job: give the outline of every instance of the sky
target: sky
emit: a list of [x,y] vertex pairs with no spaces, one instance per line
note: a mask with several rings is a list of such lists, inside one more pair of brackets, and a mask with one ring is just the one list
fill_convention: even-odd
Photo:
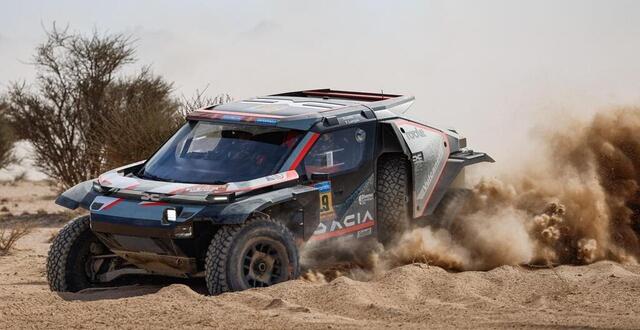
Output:
[[130,34],[135,40],[137,63],[127,68],[132,71],[149,64],[154,72],[173,82],[177,94],[189,95],[208,86],[208,94],[228,93],[235,99],[301,89],[328,88],[375,91],[414,95],[418,99],[409,113],[430,123],[456,128],[467,137],[471,148],[489,152],[503,167],[527,159],[524,155],[548,126],[555,126],[574,117],[587,117],[615,106],[640,104],[640,1],[595,1],[591,0],[519,1],[195,1],[22,1],[0,1],[0,92],[11,81],[32,81],[35,71],[28,63],[37,44],[44,40],[44,29],[54,23],[88,35],[93,30]]

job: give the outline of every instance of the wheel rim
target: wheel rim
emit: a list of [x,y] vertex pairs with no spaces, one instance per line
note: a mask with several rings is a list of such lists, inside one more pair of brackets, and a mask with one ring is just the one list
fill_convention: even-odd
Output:
[[266,287],[286,280],[288,276],[287,270],[289,262],[286,250],[282,244],[278,241],[266,238],[262,238],[249,242],[244,252],[242,260],[242,272],[244,281],[247,287]]
[[110,267],[112,259],[117,256],[110,254],[104,254],[104,246],[100,243],[96,241],[89,242],[88,250],[88,254],[84,260],[84,265],[85,275],[88,281],[92,283],[98,282],[98,276],[103,273],[107,271]]

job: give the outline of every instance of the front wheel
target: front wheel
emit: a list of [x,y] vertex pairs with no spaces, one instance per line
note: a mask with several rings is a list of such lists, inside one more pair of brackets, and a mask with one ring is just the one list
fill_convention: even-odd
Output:
[[49,286],[52,291],[63,292],[76,292],[96,285],[95,275],[104,268],[103,262],[95,263],[94,259],[109,251],[90,230],[90,219],[88,215],[76,218],[70,222],[63,228],[52,242],[47,259],[46,270]]
[[210,294],[214,295],[231,291],[238,291],[258,287],[264,287],[299,277],[299,260],[298,251],[292,234],[283,224],[274,221],[265,215],[258,215],[251,218],[241,225],[231,225],[221,227],[214,236],[209,247],[205,263],[205,275],[207,287]]

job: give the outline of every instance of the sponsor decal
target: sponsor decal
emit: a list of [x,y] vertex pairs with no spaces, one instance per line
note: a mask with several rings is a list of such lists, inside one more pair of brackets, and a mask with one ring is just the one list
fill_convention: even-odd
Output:
[[269,182],[279,180],[284,180],[286,177],[287,176],[283,173],[277,173],[279,174],[270,175],[265,177],[265,180]]
[[416,127],[412,130],[405,130],[405,136],[408,140],[412,140],[417,139],[424,138],[427,136],[424,130],[420,129]]
[[419,162],[423,162],[424,160],[424,156],[423,152],[418,152],[413,154],[412,155],[412,160],[414,163]]
[[436,161],[434,165],[428,175],[417,196],[420,200],[425,198],[433,181],[436,176],[436,172],[441,169],[441,166],[446,157],[444,155],[444,149],[440,148],[436,157]]
[[357,232],[356,237],[357,238],[359,238],[371,235],[372,233],[372,227],[370,227],[365,229],[364,229]]
[[[168,194],[204,194],[222,192],[226,192],[228,188],[228,185],[192,185],[188,186],[179,188],[169,191]],[[152,189],[155,191],[161,189]]]
[[331,184],[330,181],[320,182],[313,186],[319,190],[320,206],[320,220],[326,220],[330,218],[334,217],[335,213],[333,205],[332,193],[331,188]]
[[329,222],[321,222],[311,238],[311,240],[321,240],[333,237],[342,236],[373,227],[375,222],[370,212],[368,210],[363,213],[359,212],[346,215],[341,221],[333,220]]
[[278,123],[278,120],[274,119],[266,118],[259,118],[255,120],[256,123],[265,124],[274,125]]
[[189,193],[202,193],[221,192],[225,192],[227,189],[227,185],[195,185],[197,186],[193,186],[185,188],[184,187],[184,192]]
[[144,193],[143,193],[140,198],[143,201],[147,201],[156,202],[161,201],[162,197],[160,194]]
[[339,117],[338,119],[340,123],[346,125],[361,122],[363,118],[362,117],[360,114],[353,114],[355,115],[351,115],[343,117]]
[[331,190],[331,182],[329,181],[326,181],[315,184],[314,187],[316,188],[322,193],[330,192]]
[[374,197],[374,194],[372,193],[368,194],[363,194],[358,196],[358,201],[360,205],[364,205],[368,203],[369,202],[373,201]]

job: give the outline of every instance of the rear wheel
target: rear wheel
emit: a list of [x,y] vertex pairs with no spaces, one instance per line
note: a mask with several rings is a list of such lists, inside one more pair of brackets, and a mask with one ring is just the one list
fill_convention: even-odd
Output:
[[61,230],[52,243],[48,255],[46,269],[49,286],[52,291],[65,292],[76,292],[88,288],[96,286],[96,276],[107,266],[103,257],[108,250],[91,231],[89,225],[90,220],[88,215],[79,217],[71,221]]
[[404,155],[383,155],[378,163],[377,176],[377,196],[378,239],[385,245],[387,245],[395,240],[407,230],[409,226],[409,199],[410,193],[409,186],[409,173],[410,165]]
[[298,252],[292,233],[282,224],[274,221],[265,215],[256,215],[241,225],[222,226],[215,234],[210,244],[205,262],[205,277],[208,290],[213,295],[231,291],[238,291],[258,287],[264,287],[299,277],[299,261]]

